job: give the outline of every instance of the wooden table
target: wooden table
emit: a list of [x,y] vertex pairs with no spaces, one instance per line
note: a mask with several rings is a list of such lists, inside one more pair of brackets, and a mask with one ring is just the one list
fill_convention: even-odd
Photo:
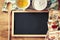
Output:
[[8,36],[10,36],[11,38],[9,39],[14,40],[44,40],[46,38],[40,38],[42,37],[38,38],[25,38],[27,37],[22,38],[18,37],[13,37],[9,35],[11,34],[8,35],[8,33],[9,29],[7,28],[11,28],[7,25],[9,25],[8,22],[8,16],[11,16],[9,14],[1,11],[2,9],[3,3],[4,5],[4,0],[0,0],[0,40],[8,40]]
[[[11,28],[7,25],[9,25],[8,22],[8,15],[9,17],[8,13],[6,13],[2,12],[0,15],[0,39],[3,40],[8,40],[8,27]],[[26,38],[14,37],[10,36],[12,37],[9,39],[14,40],[44,40],[44,38]]]
[[[0,0],[0,40],[8,40],[8,30],[9,32],[8,27],[9,27],[8,24],[9,26],[8,21],[8,16],[11,16],[7,13],[2,12],[2,8],[4,1],[5,0]],[[10,36],[12,37],[9,39],[14,40],[44,40],[44,38],[26,38],[14,37]]]

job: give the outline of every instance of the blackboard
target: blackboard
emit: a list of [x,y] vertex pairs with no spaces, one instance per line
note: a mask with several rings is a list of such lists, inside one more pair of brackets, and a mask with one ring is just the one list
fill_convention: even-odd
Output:
[[13,27],[12,25],[12,31],[13,35],[19,35],[17,36],[24,35],[46,35],[46,34],[48,30],[47,21],[48,23],[48,14],[50,13],[46,12],[13,12],[12,15],[12,23]]

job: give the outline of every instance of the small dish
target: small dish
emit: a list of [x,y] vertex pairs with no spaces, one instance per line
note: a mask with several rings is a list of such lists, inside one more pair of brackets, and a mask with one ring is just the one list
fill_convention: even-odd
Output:
[[16,0],[16,5],[20,10],[24,10],[29,7],[30,3],[30,0]]
[[39,1],[35,0],[32,0],[32,5],[34,9],[39,10],[44,10],[47,6],[47,0],[37,0]]

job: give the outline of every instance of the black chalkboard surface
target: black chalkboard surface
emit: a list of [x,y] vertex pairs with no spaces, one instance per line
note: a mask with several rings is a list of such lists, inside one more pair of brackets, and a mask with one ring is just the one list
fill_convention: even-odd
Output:
[[47,25],[48,17],[48,12],[14,12],[12,15],[12,23],[13,27],[12,25],[12,31],[13,35],[19,35],[17,36],[24,35],[45,35],[46,34],[48,29]]

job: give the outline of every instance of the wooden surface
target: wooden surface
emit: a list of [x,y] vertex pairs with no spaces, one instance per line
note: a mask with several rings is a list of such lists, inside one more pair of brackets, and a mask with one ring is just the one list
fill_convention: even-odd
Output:
[[[4,0],[0,0],[0,40],[8,40],[8,38],[9,36],[8,36],[8,32],[9,30],[8,27],[11,28],[8,26],[9,24],[8,24],[8,16],[11,16],[9,15],[10,12],[7,13],[2,12],[2,7],[4,3]],[[12,36],[10,36],[11,38],[9,38],[10,40],[44,40],[44,38],[26,38],[25,36],[24,38],[20,38],[20,37],[12,37]],[[10,8],[9,9],[10,9]],[[10,11],[10,10],[9,10]]]
[[8,34],[7,36],[8,32],[8,15],[4,13],[2,13],[2,8],[4,1],[5,0],[0,0],[0,40],[8,40]]
[[[8,16],[11,16],[7,14],[9,13],[6,13],[2,12],[2,7],[4,3],[4,0],[0,0],[0,40],[8,40],[8,30],[9,32],[8,27],[9,27],[8,24],[9,26],[8,21]],[[44,38],[25,38],[27,37],[24,38],[19,38],[21,37],[17,38],[19,37],[13,37],[11,36],[10,40],[44,40]]]

